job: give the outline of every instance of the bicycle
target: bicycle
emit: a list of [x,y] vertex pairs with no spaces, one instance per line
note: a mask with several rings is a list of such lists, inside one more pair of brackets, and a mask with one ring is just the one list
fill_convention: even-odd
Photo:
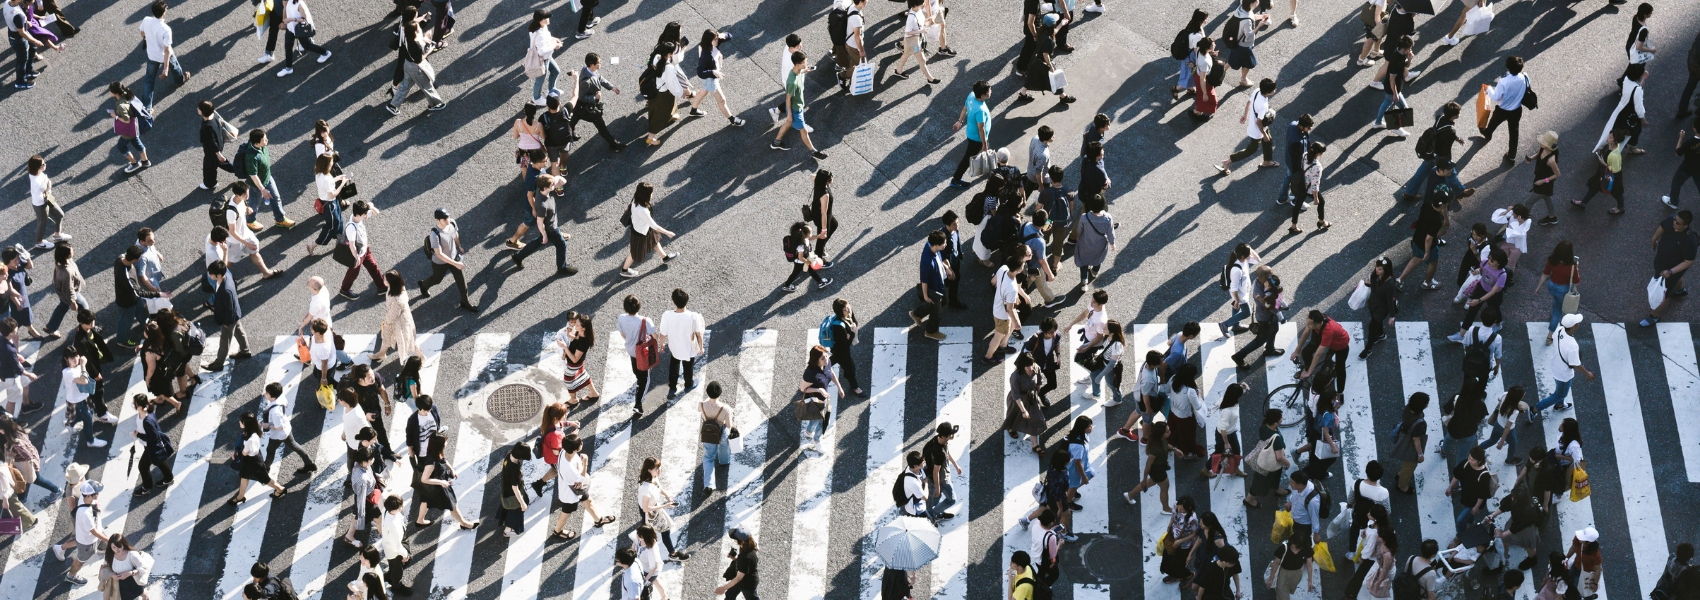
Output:
[[1282,409],[1281,427],[1286,428],[1300,425],[1315,405],[1316,397],[1312,388],[1316,381],[1327,382],[1332,380],[1333,363],[1325,358],[1308,379],[1301,378],[1302,370],[1294,374],[1295,381],[1279,386],[1270,392],[1268,399],[1268,407]]

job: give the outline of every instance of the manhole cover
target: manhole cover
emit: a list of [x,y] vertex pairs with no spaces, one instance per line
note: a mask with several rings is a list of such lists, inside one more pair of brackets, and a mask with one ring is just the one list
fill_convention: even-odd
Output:
[[511,424],[522,424],[531,422],[542,410],[543,402],[543,394],[531,385],[518,383],[503,384],[487,396],[487,412],[494,419]]

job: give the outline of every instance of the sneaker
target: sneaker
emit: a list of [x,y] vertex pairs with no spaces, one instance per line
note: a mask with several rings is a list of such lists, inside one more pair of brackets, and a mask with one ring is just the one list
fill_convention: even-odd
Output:
[[205,183],[201,183],[203,184],[197,185],[198,189],[203,190],[210,190],[213,188],[208,187]]
[[1381,81],[1377,80],[1369,83],[1367,87],[1380,90],[1384,90],[1386,85]]
[[274,222],[274,227],[285,229],[293,227],[296,223],[292,220],[286,218],[282,220]]
[[294,68],[286,67],[277,71],[276,76],[281,78],[293,74],[294,70],[292,69]]
[[1641,327],[1650,327],[1655,324],[1659,322],[1659,318],[1650,316],[1640,320],[1637,324]]
[[1556,216],[1549,216],[1543,218],[1538,221],[1538,223],[1544,226],[1550,226],[1555,225],[1560,221]]
[[1083,12],[1088,13],[1097,14],[1101,14],[1105,12],[1105,8],[1101,5],[1094,4],[1083,9]]
[[597,27],[603,20],[599,17],[594,17],[591,23],[586,26],[586,29],[593,29]]
[[588,30],[583,32],[582,32],[575,35],[575,38],[579,40],[589,39],[594,33],[594,31]]
[[141,168],[148,168],[152,166],[151,160],[145,160],[140,161]]
[[71,574],[67,574],[64,579],[66,582],[76,586],[82,586],[89,582],[85,579]]
[[795,284],[787,284],[789,285],[784,285],[779,288],[780,290],[788,293],[796,291],[797,287]]
[[89,440],[86,445],[92,448],[102,448],[108,446],[108,442],[97,438]]
[[1136,498],[1130,495],[1126,491],[1122,495],[1127,504],[1134,505],[1138,504]]
[[1391,130],[1390,134],[1398,138],[1405,138],[1409,135],[1407,131],[1402,128]]
[[812,157],[818,160],[824,160],[829,156],[825,153],[820,151],[816,151],[812,153]]
[[326,62],[332,57],[333,53],[329,51],[327,51],[320,55],[316,60],[316,62],[321,64]]
[[1446,339],[1456,344],[1462,345],[1464,342],[1464,338],[1462,333],[1457,333],[1447,337]]
[[1385,122],[1381,119],[1377,119],[1372,122],[1372,128],[1377,129],[1385,129]]
[[114,415],[109,413],[97,419],[99,421],[106,424],[115,424],[118,422],[118,418]]
[[732,117],[728,120],[730,125],[736,127],[741,127],[746,124],[746,120],[736,117]]
[[426,108],[426,111],[431,112],[439,111],[446,108],[446,102],[431,105]]
[[1030,521],[1027,517],[1022,517],[1018,519],[1018,527],[1025,529],[1030,526]]
[[45,239],[35,245],[34,248],[36,250],[45,250],[53,248],[55,244],[52,240]]
[[1410,69],[1407,73],[1407,78],[1414,78],[1421,74],[1422,71],[1418,69]]
[[1441,287],[1439,282],[1435,280],[1431,279],[1421,283],[1420,287],[1425,290],[1437,290]]
[[947,336],[941,332],[927,332],[922,335],[927,338],[932,340],[941,342],[946,340]]
[[668,262],[678,257],[679,253],[675,251],[667,253],[662,258],[663,262]]
[[1043,308],[1053,308],[1061,306],[1067,302],[1067,297],[1059,296],[1054,298],[1049,302],[1043,304]]
[[701,117],[706,115],[707,113],[699,108],[691,108],[688,114],[692,117]]
[[127,174],[133,173],[140,169],[141,167],[139,163],[128,163],[126,167],[122,171]]
[[639,273],[633,269],[628,268],[620,271],[619,276],[626,278],[633,278],[638,277]]
[[392,115],[399,115],[399,108],[389,103],[384,103],[383,108]]
[[1673,210],[1678,210],[1678,205],[1673,202],[1669,196],[1662,196],[1661,201],[1664,205]]
[[1447,46],[1451,46],[1459,44],[1461,40],[1457,38],[1453,37],[1443,37],[1440,43]]
[[64,546],[60,545],[54,545],[51,549],[55,558],[61,561],[67,560]]
[[339,296],[345,299],[349,300],[353,300],[358,299],[359,296],[351,291],[346,290],[339,292]]
[[274,58],[271,53],[265,53],[256,59],[256,63],[265,64],[272,62]]
[[770,149],[777,150],[788,150],[788,147],[781,142],[776,140],[770,143]]
[[1137,433],[1130,429],[1126,428],[1119,428],[1116,433],[1121,437],[1129,441],[1137,442],[1139,440]]
[[817,283],[817,289],[824,289],[833,283],[836,280],[832,278],[825,278]]
[[955,188],[967,188],[971,186],[971,183],[958,179],[953,179],[949,185]]
[[14,83],[13,88],[19,90],[26,90],[31,89],[34,87],[33,83],[27,82],[17,82],[19,83]]

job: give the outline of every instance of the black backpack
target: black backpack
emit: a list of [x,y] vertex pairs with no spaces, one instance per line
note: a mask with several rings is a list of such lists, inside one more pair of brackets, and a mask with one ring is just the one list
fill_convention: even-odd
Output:
[[828,25],[830,40],[832,45],[844,44],[848,36],[848,18],[853,14],[860,14],[859,12],[848,7],[838,6],[830,10],[828,17]]
[[1451,128],[1452,124],[1437,124],[1424,130],[1417,141],[1415,147],[1416,155],[1420,158],[1427,159],[1431,159],[1435,157],[1437,153],[1436,143],[1437,144],[1438,131],[1443,128]]
[[986,215],[986,209],[987,197],[981,194],[977,194],[970,198],[969,203],[965,211],[965,216],[969,223],[975,225],[979,225],[984,219]]
[[1392,580],[1392,595],[1394,600],[1420,600],[1425,596],[1424,591],[1420,583],[1420,578],[1430,572],[1435,570],[1439,567],[1433,562],[1421,571],[1413,572],[1411,569],[1417,556],[1407,557],[1403,567]]
[[1462,364],[1462,370],[1464,377],[1468,380],[1476,382],[1486,382],[1491,375],[1493,363],[1491,347],[1499,334],[1496,330],[1484,339],[1480,339],[1472,331],[1472,339],[1465,349]]
[[908,477],[920,477],[910,471],[904,470],[895,481],[892,490],[892,495],[895,507],[902,509],[908,505],[912,499],[908,497],[904,488],[904,480]]
[[1189,56],[1192,49],[1188,43],[1191,31],[1183,30],[1177,33],[1169,48],[1172,58],[1176,60],[1184,60]]
[[209,208],[209,216],[212,226],[225,228],[228,232],[231,225],[229,220],[228,213],[231,207],[231,202],[229,198],[221,194],[216,197]]
[[435,247],[433,243],[433,236],[440,235],[438,228],[432,227],[431,232],[427,233],[423,240],[422,253],[427,260],[434,258],[435,254]]
[[1031,577],[1024,577],[1014,581],[1014,586],[1027,585],[1031,587],[1031,596],[1033,600],[1052,600],[1053,596],[1052,590],[1047,586],[1042,586]]
[[645,69],[640,76],[639,81],[640,92],[646,96],[654,96],[660,94],[660,89],[657,83],[657,79],[662,71],[665,69],[665,64],[657,66],[652,66]]
[[1312,498],[1320,498],[1316,515],[1317,522],[1314,526],[1318,528],[1326,527],[1326,523],[1321,523],[1322,520],[1330,518],[1332,514],[1331,510],[1333,503],[1329,494],[1325,488],[1318,482],[1313,492],[1303,500],[1308,505]]
[[203,330],[194,322],[189,323],[187,332],[184,337],[184,341],[186,348],[191,356],[200,356],[205,349],[206,341],[206,336]]
[[540,123],[544,131],[544,142],[546,146],[559,147],[568,145],[573,132],[568,110],[564,108],[558,113],[545,112],[540,118]]

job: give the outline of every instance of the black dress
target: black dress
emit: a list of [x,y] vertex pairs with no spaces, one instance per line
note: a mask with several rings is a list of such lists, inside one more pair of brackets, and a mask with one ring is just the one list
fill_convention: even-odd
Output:
[[[454,500],[451,488],[422,482],[418,488],[418,501],[433,509],[448,510],[454,508]],[[437,460],[422,462],[420,470],[420,474],[423,479],[425,467],[433,467],[430,477],[434,479],[448,480],[452,481],[453,473],[446,461]]]

